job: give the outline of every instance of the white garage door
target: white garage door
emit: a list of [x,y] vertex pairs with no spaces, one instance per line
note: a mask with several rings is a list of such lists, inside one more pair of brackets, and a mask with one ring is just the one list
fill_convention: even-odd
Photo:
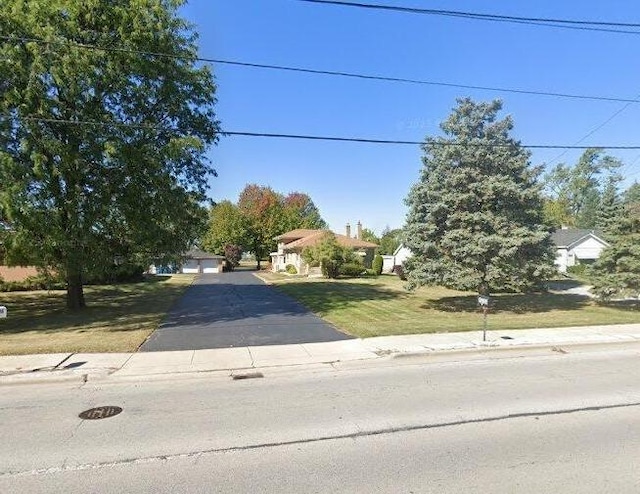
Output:
[[202,272],[205,273],[218,273],[219,271],[219,267],[218,260],[216,259],[203,259],[202,261],[201,259]]
[[182,272],[191,274],[192,273],[199,273],[199,268],[198,261],[196,260],[190,259],[185,261],[182,267]]

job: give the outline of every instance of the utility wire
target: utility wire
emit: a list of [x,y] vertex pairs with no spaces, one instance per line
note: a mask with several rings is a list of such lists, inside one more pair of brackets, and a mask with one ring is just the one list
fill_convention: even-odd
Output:
[[[298,134],[273,133],[220,130],[220,136],[237,136],[267,138],[279,138],[324,141],[402,145],[423,145],[426,141],[415,141],[382,139]],[[177,130],[172,128],[152,125],[121,122],[107,122],[59,119],[32,116],[34,117],[22,117],[22,120],[46,123],[95,126],[102,127],[117,127],[176,132]],[[616,150],[640,150],[640,145],[613,145],[609,146],[599,145],[584,146],[566,145],[544,145],[536,144],[532,145],[520,144],[523,148],[536,149],[587,149],[595,147]],[[488,148],[511,148],[513,143],[497,144],[471,143],[458,143],[433,140],[428,142],[428,145],[441,146]],[[6,114],[2,117],[13,117]]]
[[[192,60],[208,63],[213,63],[252,68],[313,74],[381,81],[456,88],[508,93],[597,101],[604,101],[630,103],[639,103],[640,99],[636,99],[608,96],[587,95],[557,92],[475,85],[386,76],[349,72],[324,70],[301,67],[246,62],[213,58],[193,57]],[[165,53],[147,51],[116,47],[106,47],[89,44],[66,41],[50,41],[37,38],[19,37],[0,35],[0,40],[25,43],[32,42],[43,44],[58,44],[91,50],[126,53],[177,59],[186,59],[187,57]]]
[[[496,22],[503,22],[534,25],[571,29],[628,34],[640,34],[640,30],[627,30],[614,28],[640,28],[640,23],[632,23],[605,21],[599,21],[568,19],[512,16],[495,14],[486,14],[475,12],[417,8],[410,7],[335,0],[297,0],[302,2],[345,7],[352,7],[375,10],[392,11],[415,14],[456,17],[468,19]],[[606,29],[610,27],[615,29]]]

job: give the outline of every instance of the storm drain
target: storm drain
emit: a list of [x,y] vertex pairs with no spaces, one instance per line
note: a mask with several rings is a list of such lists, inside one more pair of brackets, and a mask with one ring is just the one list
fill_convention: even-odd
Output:
[[83,411],[79,415],[80,418],[84,420],[96,420],[108,418],[118,415],[122,412],[122,408],[117,406],[102,406]]
[[260,372],[250,372],[246,373],[233,374],[231,379],[236,380],[251,379],[258,378],[262,378],[265,376]]

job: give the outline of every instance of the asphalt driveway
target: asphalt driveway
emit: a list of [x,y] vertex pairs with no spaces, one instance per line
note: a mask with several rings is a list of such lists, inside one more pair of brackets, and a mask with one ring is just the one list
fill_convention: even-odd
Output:
[[293,344],[342,340],[352,338],[335,329],[290,297],[267,285],[247,271],[238,271],[229,273],[201,275],[187,290],[182,298],[169,312],[166,319],[141,347],[140,351],[195,350],[200,349],[264,345]]

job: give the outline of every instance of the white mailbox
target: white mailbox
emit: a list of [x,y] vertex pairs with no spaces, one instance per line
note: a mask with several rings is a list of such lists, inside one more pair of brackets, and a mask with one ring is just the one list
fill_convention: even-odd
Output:
[[0,306],[0,318],[6,318],[7,316],[7,308],[4,306]]

